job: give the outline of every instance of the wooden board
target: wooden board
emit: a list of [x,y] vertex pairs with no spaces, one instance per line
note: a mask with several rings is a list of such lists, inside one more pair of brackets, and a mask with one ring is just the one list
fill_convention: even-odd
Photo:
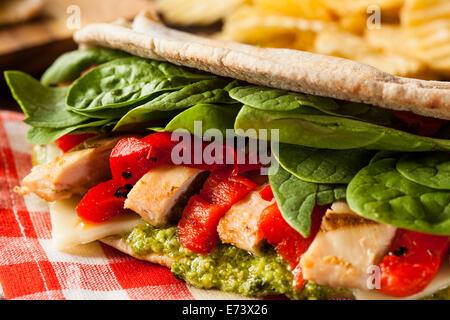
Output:
[[94,22],[109,22],[121,17],[130,19],[136,15],[140,10],[150,8],[153,3],[149,0],[47,0],[42,15],[31,21],[20,24],[0,28],[0,70],[13,69],[19,69],[34,74],[41,73],[60,53],[77,48],[71,39],[73,33],[78,28]]

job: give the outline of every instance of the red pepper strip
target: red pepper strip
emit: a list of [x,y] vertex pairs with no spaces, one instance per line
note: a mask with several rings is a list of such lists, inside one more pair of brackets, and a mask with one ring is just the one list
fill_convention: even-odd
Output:
[[[225,145],[217,145],[216,148],[209,148],[220,152],[219,159],[224,159],[221,155],[231,152],[233,163],[229,164],[224,161],[221,163],[212,163],[203,158],[204,153],[206,148],[211,147],[212,143],[207,143],[194,136],[190,135],[180,140],[172,141],[172,133],[168,132],[150,134],[142,139],[132,138],[121,139],[112,152],[110,158],[110,163],[113,179],[122,184],[134,184],[146,173],[151,169],[164,164],[179,165],[183,165],[204,170],[211,171],[221,170],[233,168],[236,172],[234,173],[240,173],[261,168],[261,164],[249,164],[248,156],[244,164],[236,164],[237,154],[235,150],[229,146]],[[177,159],[173,159],[173,153],[183,159],[188,160],[187,163],[179,163]],[[195,153],[201,153],[199,159],[199,163],[195,163]],[[214,151],[212,156],[215,156]]]
[[394,116],[398,118],[412,128],[416,134],[429,137],[438,132],[445,120],[417,115],[413,113],[409,112],[401,111],[391,111]]
[[384,258],[379,265],[380,269],[380,283],[381,287],[380,292],[391,296],[402,297],[413,295],[423,290],[431,281],[438,270],[443,259],[447,256],[449,248],[449,237],[432,235],[402,229],[398,229],[390,251]]
[[[170,150],[166,150],[171,147],[161,143],[149,143],[139,139],[133,137],[120,140],[111,152],[110,159],[110,164],[113,180],[122,185],[129,184],[133,185],[144,175],[151,169],[162,165],[170,163]],[[164,149],[160,147],[164,145]]]
[[[311,232],[308,238],[305,238],[289,225],[287,223],[282,216],[277,203],[273,204],[264,209],[262,214],[258,223],[258,231],[262,237],[266,239],[270,244],[274,246],[276,250],[286,262],[290,265],[293,270],[294,278],[294,283],[297,289],[301,289],[306,281],[303,278],[300,263],[301,256],[306,252],[319,230],[323,215],[325,214],[326,206],[315,206],[312,216]],[[261,192],[268,194],[268,191],[263,189]],[[264,200],[270,201],[271,199],[268,198]]]
[[247,195],[251,190],[255,189],[257,185],[245,177],[232,175],[226,171],[213,172],[208,178],[199,194],[191,198],[183,211],[182,217],[179,222],[177,232],[180,243],[186,248],[201,254],[206,254],[212,251],[217,245],[219,241],[217,230],[217,226],[221,217],[230,209],[232,205]]
[[259,193],[262,199],[266,201],[271,201],[274,197],[272,190],[270,185],[266,185],[262,190],[261,189]]
[[90,189],[77,206],[76,210],[79,217],[89,222],[99,223],[105,221],[122,214],[130,214],[132,210],[124,209],[124,202],[127,194],[131,188],[131,186],[127,187],[122,187],[113,180],[109,180],[109,181],[101,183]]
[[92,133],[88,133],[86,134],[68,134],[64,135],[56,140],[55,141],[55,142],[61,151],[66,152],[72,149],[88,139],[97,135],[98,134]]

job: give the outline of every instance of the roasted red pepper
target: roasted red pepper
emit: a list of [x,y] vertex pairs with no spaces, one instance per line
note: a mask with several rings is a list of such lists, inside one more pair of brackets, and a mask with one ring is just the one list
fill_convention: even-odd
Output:
[[[261,164],[249,164],[249,157],[245,156],[246,162],[241,165],[236,164],[237,152],[228,145],[216,145],[210,150],[216,150],[223,154],[229,153],[234,162],[230,164],[225,163],[212,163],[203,159],[203,154],[206,148],[211,147],[211,143],[204,142],[192,135],[186,135],[181,140],[173,139],[172,132],[163,132],[149,135],[141,139],[131,137],[120,140],[111,152],[110,159],[110,166],[113,180],[117,188],[131,187],[144,175],[150,170],[161,165],[183,165],[209,171],[214,172],[208,180],[201,194],[202,198],[210,204],[224,205],[224,212],[235,202],[236,202],[257,185],[250,180],[237,174],[241,172],[261,168]],[[178,163],[172,156],[173,151],[181,157],[185,156],[190,163]],[[197,152],[201,153],[198,162],[194,161]],[[223,202],[218,201],[223,198]]]
[[93,133],[88,133],[86,134],[67,134],[55,140],[55,142],[61,151],[66,152],[72,149],[88,139],[93,137],[97,135]]
[[90,189],[77,206],[76,209],[78,216],[84,220],[90,222],[97,223],[105,221],[122,214],[131,214],[130,210],[124,208],[124,203],[126,196],[131,188],[131,185],[121,186],[113,180],[109,180],[109,181],[101,183]]
[[149,143],[143,140],[142,140],[133,137],[120,140],[111,152],[110,160],[110,164],[113,180],[122,185],[129,184],[133,185],[145,174],[151,169],[168,163],[170,160],[170,151],[169,153],[165,150],[158,147],[160,145],[156,143]]
[[[110,163],[113,179],[122,184],[134,184],[146,173],[151,169],[158,166],[166,164],[177,165],[183,165],[204,170],[211,171],[229,169],[233,169],[236,173],[240,173],[261,168],[261,164],[249,164],[249,156],[244,157],[246,162],[242,164],[236,164],[237,153],[234,149],[226,145],[217,145],[213,150],[219,150],[223,154],[229,153],[231,158],[235,160],[231,164],[210,162],[203,158],[204,150],[212,144],[204,142],[198,138],[190,135],[179,141],[172,141],[172,133],[168,132],[150,134],[142,139],[132,138],[121,139],[112,151],[110,158]],[[173,159],[173,152],[181,158],[186,158],[186,162],[178,163],[178,159]],[[198,159],[194,158],[196,153]],[[224,159],[220,154],[220,159]]]
[[[283,218],[276,202],[264,209],[258,224],[258,231],[261,237],[266,239],[270,244],[274,246],[276,250],[286,262],[290,265],[293,270],[295,285],[299,290],[304,285],[305,281],[303,278],[300,264],[300,260],[302,256],[307,250],[315,237],[320,227],[322,218],[326,210],[326,206],[316,206],[313,212],[312,217],[311,231],[309,237],[305,238],[288,224]],[[267,195],[269,191],[264,189],[260,191]],[[271,200],[267,196],[265,200]]]
[[417,115],[413,113],[409,112],[401,111],[391,111],[393,115],[408,125],[415,134],[428,137],[433,135],[439,131],[445,120]]
[[259,193],[262,199],[267,201],[271,201],[274,197],[272,190],[270,185],[268,185],[264,187]]
[[258,186],[247,178],[240,176],[231,174],[227,170],[212,173],[205,183],[199,195],[192,197],[183,211],[182,217],[179,222],[177,231],[180,242],[184,247],[200,254],[206,254],[210,252],[215,248],[219,241],[217,230],[217,226],[221,217],[230,209],[232,205],[247,195],[252,190]]
[[380,292],[389,295],[397,297],[403,297],[412,295],[421,291],[430,283],[438,270],[443,259],[447,256],[449,248],[449,237],[432,235],[401,229],[399,229],[396,235],[390,251],[384,258],[379,265],[380,269]]

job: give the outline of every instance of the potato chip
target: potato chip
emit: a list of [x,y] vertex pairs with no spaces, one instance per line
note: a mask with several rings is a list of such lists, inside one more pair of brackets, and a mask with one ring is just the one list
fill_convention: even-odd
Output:
[[[303,50],[352,59],[369,64],[396,75],[429,79],[434,79],[442,75],[450,78],[450,0],[226,0],[202,1],[198,0],[156,0],[167,20],[171,23],[186,25],[205,25],[224,18],[223,30],[218,37],[225,39],[266,47],[287,48]],[[372,24],[378,20],[381,24]]]
[[375,67],[386,72],[397,75],[407,77],[412,77],[430,79],[434,79],[437,77],[429,72],[425,64],[418,59],[411,57],[399,52],[392,52],[388,50],[391,46],[391,44],[383,48],[378,42],[378,46],[370,44],[365,37],[358,36],[350,33],[337,30],[328,30],[318,34],[315,44],[315,51],[322,54],[337,56],[361,62]]
[[241,0],[162,0],[156,0],[156,2],[158,9],[162,14],[166,21],[171,24],[184,26],[197,25],[201,26],[213,24],[223,18],[245,1]]
[[326,23],[321,21],[289,17],[284,16],[272,13],[266,10],[249,6],[243,6],[237,10],[231,15],[225,19],[225,21],[222,33],[222,38],[266,47],[276,47],[293,48],[303,50],[312,50],[317,32],[325,29]]
[[450,1],[446,0],[406,0],[401,13],[401,25],[408,39],[408,47],[412,55],[426,62],[430,68],[450,77]]
[[329,21],[335,19],[330,11],[325,5],[323,0],[258,0],[254,0],[254,4],[258,7],[275,12],[279,13],[286,16],[300,17],[302,18],[314,20],[322,20]]
[[343,16],[359,12],[367,12],[367,9],[372,6],[378,6],[382,11],[395,9],[399,9],[403,4],[405,0],[338,0],[340,1],[332,0],[323,0],[325,4],[340,16]]

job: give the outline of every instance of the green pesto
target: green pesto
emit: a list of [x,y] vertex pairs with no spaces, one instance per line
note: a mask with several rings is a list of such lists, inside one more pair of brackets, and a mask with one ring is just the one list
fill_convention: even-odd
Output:
[[155,253],[167,255],[173,259],[171,270],[174,275],[199,288],[210,289],[214,288],[222,291],[242,294],[246,296],[259,297],[270,295],[285,295],[292,299],[315,299],[352,298],[350,291],[346,289],[335,289],[318,285],[308,282],[300,292],[296,291],[292,286],[293,280],[291,269],[273,249],[267,248],[262,255],[256,256],[230,245],[220,244],[214,251],[207,255],[200,255],[186,249],[181,246],[176,236],[176,227],[155,228],[149,225],[137,226],[131,233],[125,235],[127,243],[131,246],[133,251],[138,257],[151,253]]

